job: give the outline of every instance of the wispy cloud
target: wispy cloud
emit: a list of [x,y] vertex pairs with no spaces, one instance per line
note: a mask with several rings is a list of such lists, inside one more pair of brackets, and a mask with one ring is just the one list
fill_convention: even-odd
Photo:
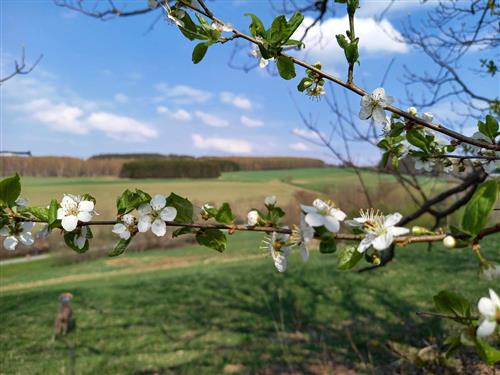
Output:
[[195,116],[199,119],[206,125],[214,127],[225,127],[229,126],[229,122],[226,120],[213,114],[208,113],[200,111],[196,111]]
[[289,148],[295,151],[306,151],[310,150],[310,147],[305,144],[306,143],[300,142],[295,143],[289,144]]
[[153,129],[148,125],[142,122],[126,116],[122,116],[107,112],[92,112],[86,121],[90,126],[91,128],[100,130],[110,137],[129,142],[142,142],[149,138],[155,137],[158,135],[157,131]]
[[122,104],[124,104],[128,102],[129,100],[128,96],[122,93],[117,93],[114,97],[114,99],[117,103]]
[[220,99],[223,103],[232,105],[238,108],[247,110],[252,108],[252,103],[249,99],[242,95],[237,95],[231,92],[230,92],[225,91],[220,93]]
[[186,110],[182,109],[178,109],[173,111],[168,108],[164,106],[158,106],[156,110],[157,110],[157,113],[161,114],[165,114],[171,118],[176,120],[183,121],[189,121],[192,119],[192,115]]
[[206,150],[213,150],[222,152],[226,153],[237,154],[247,154],[252,152],[253,148],[250,142],[243,139],[228,138],[214,137],[205,137],[199,134],[192,134],[192,138],[193,142],[195,148]]
[[321,139],[320,138],[318,134],[313,131],[305,129],[298,128],[294,128],[292,131],[292,134],[305,139],[313,141],[317,141]]
[[169,99],[173,100],[177,103],[182,103],[186,104],[193,103],[204,103],[212,98],[213,94],[207,91],[197,89],[188,85],[177,85],[171,86],[166,83],[159,83],[155,85],[155,89],[157,90],[158,94],[154,99],[159,102]]
[[240,118],[241,123],[245,126],[251,128],[256,128],[264,126],[264,122],[258,119],[253,118],[243,115]]

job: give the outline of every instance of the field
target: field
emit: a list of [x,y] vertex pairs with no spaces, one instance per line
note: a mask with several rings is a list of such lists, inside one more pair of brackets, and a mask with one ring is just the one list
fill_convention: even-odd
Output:
[[[432,296],[444,289],[459,291],[474,301],[495,284],[478,278],[477,260],[469,250],[448,250],[437,244],[429,251],[426,245],[413,245],[398,250],[396,259],[385,268],[367,273],[336,270],[336,254],[325,255],[313,250],[309,262],[304,264],[296,253],[291,256],[289,269],[283,275],[276,272],[270,259],[259,247],[262,235],[250,233],[238,233],[230,237],[227,251],[222,254],[190,244],[179,248],[127,253],[117,258],[104,258],[73,264],[63,264],[54,258],[0,266],[0,316],[1,374],[218,374],[229,373],[252,374],[303,374],[390,374],[401,371],[412,373],[416,370],[388,349],[387,343],[403,354],[412,352],[410,346],[423,347],[442,338],[451,327],[438,320],[419,318],[415,311],[432,310]],[[33,204],[41,204],[66,192],[79,193],[90,192],[98,198],[98,210],[104,219],[113,216],[113,198],[127,187],[140,187],[151,193],[175,191],[179,194],[198,199],[198,204],[226,200],[236,204],[241,211],[273,192],[284,204],[296,202],[298,194],[332,194],[356,190],[353,171],[337,169],[227,173],[219,180],[144,180],[23,178],[23,195],[29,197]],[[70,292],[74,295],[73,305],[76,327],[65,339],[52,341],[53,324],[59,293]],[[390,177],[364,172],[370,189],[386,189],[394,185]],[[489,259],[500,262],[498,247],[500,235],[484,241],[483,252]],[[424,181],[429,190],[441,182]]]

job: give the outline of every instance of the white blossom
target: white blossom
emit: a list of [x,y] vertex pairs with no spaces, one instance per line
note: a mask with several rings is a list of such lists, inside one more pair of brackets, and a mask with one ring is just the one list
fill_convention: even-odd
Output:
[[131,236],[132,234],[135,230],[135,219],[133,215],[131,214],[126,214],[121,217],[121,222],[117,223],[113,226],[112,232],[118,235],[121,239],[128,240]]
[[259,213],[255,210],[251,210],[253,211],[248,212],[247,217],[247,222],[249,226],[254,226],[258,223],[260,218]]
[[276,196],[267,196],[264,200],[264,204],[267,206],[273,206],[275,205],[277,201]]
[[401,219],[402,215],[399,213],[390,214],[385,216],[378,211],[372,209],[365,211],[361,210],[360,213],[361,216],[345,222],[348,224],[357,227],[363,230],[367,234],[360,243],[357,250],[362,253],[366,251],[371,246],[377,250],[385,250],[392,244],[394,237],[404,235],[409,233],[409,229],[395,226]]
[[416,170],[423,170],[427,172],[432,172],[434,168],[435,163],[431,160],[423,160],[419,158],[414,158],[414,166]]
[[429,123],[433,123],[432,122],[434,118],[433,114],[429,112],[425,112],[424,114],[423,112],[422,119],[425,121]]
[[334,206],[332,202],[325,202],[320,199],[315,199],[312,206],[301,205],[301,209],[306,213],[305,218],[305,222],[312,227],[316,227],[325,226],[327,230],[333,233],[337,233],[340,228],[340,222],[344,220],[346,216],[344,212]]
[[138,225],[138,232],[146,232],[150,229],[156,236],[160,237],[166,235],[166,226],[165,222],[173,221],[177,215],[177,211],[175,207],[166,206],[166,197],[157,193],[152,199],[150,203],[144,203],[138,207],[139,216]]
[[392,123],[391,116],[386,116],[385,119],[384,124],[383,131],[385,134],[389,133],[392,129]]
[[304,262],[308,262],[309,256],[308,244],[314,237],[314,230],[305,220],[305,214],[301,213],[300,221],[300,225],[298,230],[296,242],[299,246],[301,256]]
[[500,320],[500,300],[498,296],[493,289],[489,289],[490,298],[484,297],[481,298],[478,303],[478,309],[482,317],[481,322],[477,328],[476,335],[480,337],[485,337],[489,336],[494,333],[499,320]]
[[267,238],[263,241],[264,245],[263,248],[272,256],[276,269],[280,272],[284,272],[287,267],[287,257],[291,254],[292,250],[289,241],[289,235],[281,233],[273,232],[271,236]]
[[92,217],[95,213],[94,208],[94,202],[89,200],[84,200],[79,196],[67,194],[62,198],[61,207],[57,211],[57,219],[61,220],[61,224],[64,230],[70,232],[76,229],[78,221],[85,222],[91,221]]
[[75,236],[73,241],[76,247],[78,247],[80,250],[83,249],[87,240],[87,236],[88,230],[87,226],[82,226],[79,234]]
[[407,107],[407,112],[411,115],[416,116],[417,114],[417,109],[414,107],[409,107],[408,109]]
[[361,109],[359,114],[359,118],[363,120],[368,120],[371,116],[377,122],[382,124],[386,122],[386,117],[384,107],[388,106],[394,102],[394,98],[390,96],[386,96],[384,88],[377,88],[370,94],[366,95],[361,98]]
[[254,45],[255,46],[252,46],[251,52],[250,52],[252,56],[259,59],[259,67],[262,69],[266,67],[271,59],[266,59],[262,57],[260,50],[258,46]]
[[31,231],[34,225],[34,222],[16,222],[3,226],[0,230],[0,236],[5,237],[3,243],[4,248],[11,251],[15,249],[19,242],[27,246],[31,246],[34,242],[34,239]]
[[229,24],[222,23],[216,22],[212,22],[211,27],[212,29],[217,31],[220,32],[231,32],[233,31],[233,27]]

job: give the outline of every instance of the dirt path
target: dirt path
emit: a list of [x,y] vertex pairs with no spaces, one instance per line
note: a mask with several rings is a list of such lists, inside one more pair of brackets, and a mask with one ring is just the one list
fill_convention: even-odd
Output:
[[50,286],[59,285],[72,282],[86,281],[127,275],[138,274],[171,269],[182,268],[186,268],[195,265],[204,264],[225,263],[229,263],[262,258],[264,255],[253,255],[249,256],[244,256],[227,258],[215,257],[200,258],[199,256],[171,257],[166,257],[159,259],[153,263],[141,263],[139,259],[129,258],[120,258],[109,260],[107,264],[119,266],[131,266],[128,268],[103,272],[95,272],[57,277],[41,280],[11,284],[6,286],[0,286],[0,293]]

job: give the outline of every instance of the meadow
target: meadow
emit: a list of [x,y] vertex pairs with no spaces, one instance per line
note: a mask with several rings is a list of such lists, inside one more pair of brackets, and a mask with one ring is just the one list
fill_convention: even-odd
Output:
[[[264,251],[259,249],[262,233],[237,233],[230,237],[225,254],[185,242],[181,247],[128,253],[116,258],[101,258],[79,263],[61,263],[56,256],[37,261],[0,265],[0,350],[2,354],[0,374],[264,374],[391,374],[397,372],[412,373],[418,370],[394,352],[410,357],[419,348],[440,342],[453,327],[439,320],[418,317],[416,311],[432,311],[432,297],[443,288],[460,292],[474,302],[495,284],[478,278],[478,262],[469,249],[448,250],[437,244],[429,250],[427,245],[413,245],[398,249],[396,259],[387,266],[372,272],[339,271],[336,267],[336,254],[321,254],[313,248],[309,263],[304,264],[296,252],[291,256],[287,273],[279,274]],[[298,199],[339,194],[341,205],[356,197],[356,175],[350,169],[322,168],[316,169],[225,173],[219,180],[122,180],[111,178],[23,178],[23,194],[34,204],[42,204],[65,193],[91,193],[96,196],[102,219],[114,216],[114,198],[126,188],[138,187],[152,193],[172,191],[196,199],[196,203],[230,201],[241,215],[252,205],[260,204],[265,195],[276,194],[283,205],[296,205]],[[64,292],[72,292],[76,327],[64,338],[53,342],[52,335],[58,295]],[[364,175],[370,190],[386,192],[393,188],[392,205],[400,199],[398,209],[405,209],[408,200],[396,188],[392,177],[365,171]],[[498,247],[500,235],[486,239],[482,250],[489,259],[500,262]],[[438,189],[441,181],[422,180],[427,189]],[[460,371],[460,362],[450,361],[451,371]]]

